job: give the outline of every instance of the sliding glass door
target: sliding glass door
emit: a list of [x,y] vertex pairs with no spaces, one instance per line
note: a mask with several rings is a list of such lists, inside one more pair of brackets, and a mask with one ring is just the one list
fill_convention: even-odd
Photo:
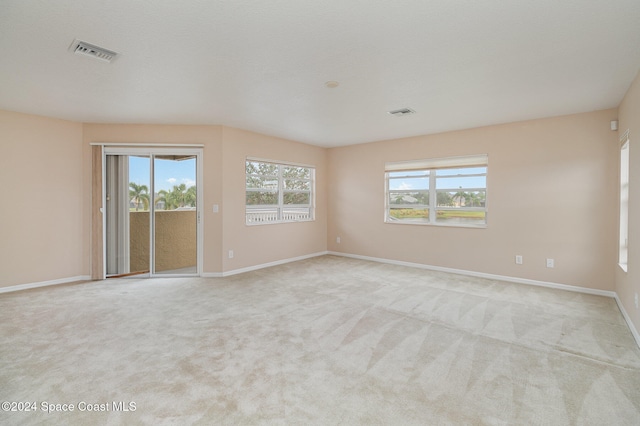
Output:
[[154,160],[154,206],[154,234],[155,238],[154,255],[154,271],[158,274],[197,274],[197,196],[196,173],[196,157],[189,155],[155,155]]
[[202,150],[196,149],[175,149],[105,148],[104,164],[105,168],[104,182],[105,206],[105,272],[107,277],[170,275],[196,275],[200,273],[201,246],[199,201],[200,191],[199,179]]

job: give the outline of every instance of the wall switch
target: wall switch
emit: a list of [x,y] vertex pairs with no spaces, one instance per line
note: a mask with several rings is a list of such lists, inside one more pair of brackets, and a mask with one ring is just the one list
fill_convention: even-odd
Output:
[[515,258],[515,263],[520,265],[523,264],[523,256],[519,255],[516,255]]
[[637,310],[639,308],[639,304],[638,293],[635,293],[635,306]]
[[228,253],[228,258],[230,259],[234,258],[234,252],[233,250],[229,250]]
[[546,264],[547,268],[554,268],[554,259],[548,259],[550,258],[546,259]]
[[341,243],[341,238],[338,236],[336,239],[336,243],[339,244]]
[[214,204],[213,207],[213,211],[214,213],[218,213],[219,211],[219,206],[218,204]]

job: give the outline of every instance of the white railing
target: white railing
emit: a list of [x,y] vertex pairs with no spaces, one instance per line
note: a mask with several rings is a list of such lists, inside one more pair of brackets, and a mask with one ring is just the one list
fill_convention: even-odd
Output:
[[278,208],[272,209],[247,209],[246,214],[246,224],[253,224],[270,223],[288,221],[304,221],[312,219],[309,208],[289,208],[282,211],[281,219],[278,216]]
[[246,224],[255,223],[265,223],[277,221],[278,217],[277,210],[271,210],[267,211],[261,210],[254,211],[246,211]]

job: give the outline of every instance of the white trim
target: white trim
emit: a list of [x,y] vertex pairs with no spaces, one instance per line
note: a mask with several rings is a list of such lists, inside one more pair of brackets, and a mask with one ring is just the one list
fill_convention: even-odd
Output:
[[620,144],[622,145],[629,141],[630,137],[629,135],[630,133],[628,128],[622,135],[619,139]]
[[413,160],[394,162],[385,162],[385,172],[392,172],[417,169],[459,168],[466,168],[476,166],[480,167],[484,166],[488,166],[488,154],[479,154],[475,155],[447,157]]
[[89,146],[115,147],[143,147],[147,148],[151,147],[155,148],[156,147],[164,148],[163,147],[175,148],[184,147],[199,148],[203,148],[205,144],[195,144],[163,143],[120,143],[98,142],[91,142]]
[[107,236],[106,231],[106,215],[107,217],[106,208],[106,178],[107,174],[106,169],[106,160],[105,147],[101,145],[101,193],[102,197],[100,210],[101,214],[102,226],[102,266],[103,266],[101,275],[99,279],[106,279],[107,271],[107,262],[106,241]]
[[89,275],[83,276],[79,276],[39,282],[23,284],[5,287],[0,287],[0,293],[6,293],[30,289],[49,286],[72,283],[76,282],[85,281],[90,281],[91,277]]
[[197,197],[196,201],[197,239],[197,275],[201,277],[204,267],[204,211],[205,213],[204,204],[204,188],[205,184],[204,175],[204,149],[200,149],[196,157],[196,185]]
[[200,276],[203,278],[222,278],[223,276],[224,275],[220,272],[203,272]]
[[634,325],[631,319],[627,313],[616,292],[615,297],[614,297],[619,308],[635,340],[639,348],[640,346],[640,334]]
[[243,268],[227,271],[220,273],[205,273],[201,275],[204,277],[226,277],[243,273],[271,267],[293,262],[299,261],[307,259],[322,256],[330,253],[326,251],[322,251],[324,252],[319,252],[287,259],[261,264]]
[[256,162],[266,163],[278,165],[292,166],[296,167],[311,168],[316,168],[316,166],[308,164],[292,162],[277,160],[266,159],[254,157],[247,156],[245,161]]
[[[153,144],[101,143],[95,142],[90,145],[102,146],[103,170],[102,180],[103,184],[103,211],[106,204],[106,175],[105,164],[107,155],[142,155],[149,156],[150,164],[150,194],[155,194],[155,181],[154,160],[157,155],[167,154],[180,155],[193,155],[196,160],[196,180],[197,200],[196,205],[197,261],[196,274],[181,274],[177,276],[202,276],[204,257],[204,213],[203,204],[204,198],[203,194],[204,190],[204,153],[203,144]],[[150,256],[150,271],[155,271],[155,246],[154,242],[155,216],[155,200],[151,199],[150,204],[149,238]],[[103,263],[105,268],[102,279],[106,278],[106,214],[103,214]],[[150,273],[149,277],[166,277],[170,275],[159,273]]]
[[[270,160],[262,160],[250,157],[246,157],[245,164],[254,162],[273,165],[277,167],[277,175],[266,175],[259,173],[244,173],[248,176],[256,176],[260,178],[273,178],[277,179],[277,189],[253,188],[248,188],[245,181],[245,193],[274,192],[278,194],[278,200],[277,204],[269,205],[250,205],[245,202],[245,225],[249,226],[260,225],[268,225],[293,222],[310,222],[315,221],[316,166],[298,164],[283,162],[274,162]],[[308,179],[292,178],[293,180],[307,182],[311,185],[309,190],[287,190],[285,187],[285,178],[283,175],[283,169],[288,166],[298,167],[309,170],[310,176]],[[308,193],[310,197],[308,204],[284,204],[284,195],[291,192],[300,193]],[[297,219],[291,219],[285,218],[285,208],[304,210],[300,214],[309,218]],[[259,210],[275,210],[275,212],[265,214],[270,216],[263,217],[264,221],[254,222],[251,220],[256,218],[249,215],[260,214]],[[273,213],[275,213],[275,219],[273,219]]]
[[365,256],[329,251],[328,254],[333,255],[396,265],[412,267],[456,274],[496,280],[537,286],[601,296],[614,298],[616,294],[615,292],[556,283],[506,276],[449,268],[416,263]]

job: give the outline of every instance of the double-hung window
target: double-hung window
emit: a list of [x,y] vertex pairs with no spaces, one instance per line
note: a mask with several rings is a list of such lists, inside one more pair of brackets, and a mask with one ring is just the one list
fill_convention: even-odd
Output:
[[385,207],[385,223],[430,224],[452,226],[484,227],[487,223],[487,183],[488,155],[475,155],[473,156],[442,158],[390,163],[385,163],[386,200]]
[[246,224],[264,224],[288,222],[309,221],[314,220],[314,188],[315,168],[311,166],[275,162],[248,158],[245,163],[246,173]]

